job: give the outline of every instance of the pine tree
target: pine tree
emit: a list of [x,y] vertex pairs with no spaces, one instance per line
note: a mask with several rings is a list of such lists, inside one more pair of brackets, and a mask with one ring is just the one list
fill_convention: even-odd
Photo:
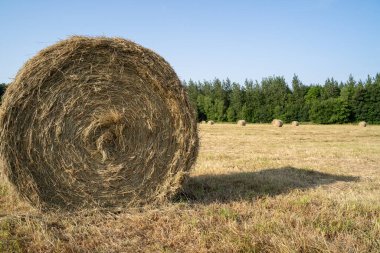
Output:
[[227,118],[229,122],[235,122],[241,115],[241,111],[243,103],[243,98],[242,94],[241,87],[238,83],[233,83],[232,86],[232,90],[231,90],[229,107],[227,111]]
[[5,92],[6,88],[6,84],[5,83],[1,83],[0,86],[0,104],[2,100],[3,99],[1,99],[3,95]]

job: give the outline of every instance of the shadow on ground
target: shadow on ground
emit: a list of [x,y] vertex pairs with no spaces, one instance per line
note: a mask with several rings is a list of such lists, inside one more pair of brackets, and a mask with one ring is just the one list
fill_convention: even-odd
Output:
[[211,175],[213,174],[192,177],[186,182],[181,192],[174,197],[174,202],[181,202],[185,201],[197,203],[227,202],[237,200],[250,200],[265,196],[273,196],[288,192],[294,189],[307,189],[340,181],[347,182],[358,181],[359,177],[337,175],[319,172],[311,170],[302,169],[291,167],[283,167],[279,168],[267,169],[255,172],[245,172],[217,175]]

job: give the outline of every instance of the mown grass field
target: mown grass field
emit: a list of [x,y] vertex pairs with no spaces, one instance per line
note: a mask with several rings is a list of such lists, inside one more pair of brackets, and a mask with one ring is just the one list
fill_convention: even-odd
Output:
[[68,214],[57,213],[41,214],[18,199],[3,180],[0,185],[0,252],[233,252],[380,252],[380,126],[359,127],[355,125],[303,125],[295,127],[289,125],[279,128],[268,125],[249,124],[245,127],[228,124],[200,125],[201,148],[196,165],[183,191],[172,202],[160,207],[149,207],[108,212],[94,210]]

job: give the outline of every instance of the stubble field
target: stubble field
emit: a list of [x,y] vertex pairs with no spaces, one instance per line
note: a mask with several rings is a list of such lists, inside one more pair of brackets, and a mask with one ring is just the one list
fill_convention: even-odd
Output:
[[229,124],[201,125],[199,130],[201,146],[197,163],[182,191],[175,199],[163,206],[123,210],[90,210],[74,213],[40,213],[21,201],[4,180],[0,180],[0,252],[233,252],[380,252],[380,126],[359,127],[355,125],[302,125],[298,127],[287,125],[279,129],[268,124],[249,124],[245,127]]

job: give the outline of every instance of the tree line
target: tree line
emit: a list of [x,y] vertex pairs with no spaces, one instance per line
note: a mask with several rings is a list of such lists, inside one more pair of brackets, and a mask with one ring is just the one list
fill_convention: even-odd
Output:
[[[283,77],[279,76],[267,77],[259,81],[246,80],[243,85],[229,80],[214,79],[213,81],[182,81],[187,89],[190,100],[196,110],[198,121],[209,120],[224,122],[234,122],[240,119],[256,123],[269,123],[275,118],[288,122],[295,120],[302,122],[312,122],[321,124],[344,123],[363,121],[371,123],[380,123],[380,72],[374,77],[369,76],[365,81],[355,81],[351,75],[346,82],[338,82],[332,78],[328,78],[323,85],[318,84],[308,85],[303,84],[295,74],[292,80],[290,88]],[[2,83],[0,87],[0,98],[5,91],[6,84]]]
[[0,99],[5,92],[6,88],[6,84],[4,83],[0,83]]
[[196,110],[198,121],[209,120],[224,122],[234,122],[240,119],[256,123],[269,123],[275,118],[288,122],[294,121],[307,122],[312,122],[320,124],[346,123],[362,121],[373,123],[380,123],[380,73],[373,77],[369,77],[364,81],[355,81],[351,75],[346,82],[338,82],[332,78],[328,78],[323,85],[318,84],[308,85],[303,84],[295,74],[292,80],[290,88],[282,76],[265,77],[261,82],[246,80],[243,85],[233,82],[228,79],[224,80],[216,79],[209,81],[195,82],[191,80],[182,82],[187,88],[190,100]]

